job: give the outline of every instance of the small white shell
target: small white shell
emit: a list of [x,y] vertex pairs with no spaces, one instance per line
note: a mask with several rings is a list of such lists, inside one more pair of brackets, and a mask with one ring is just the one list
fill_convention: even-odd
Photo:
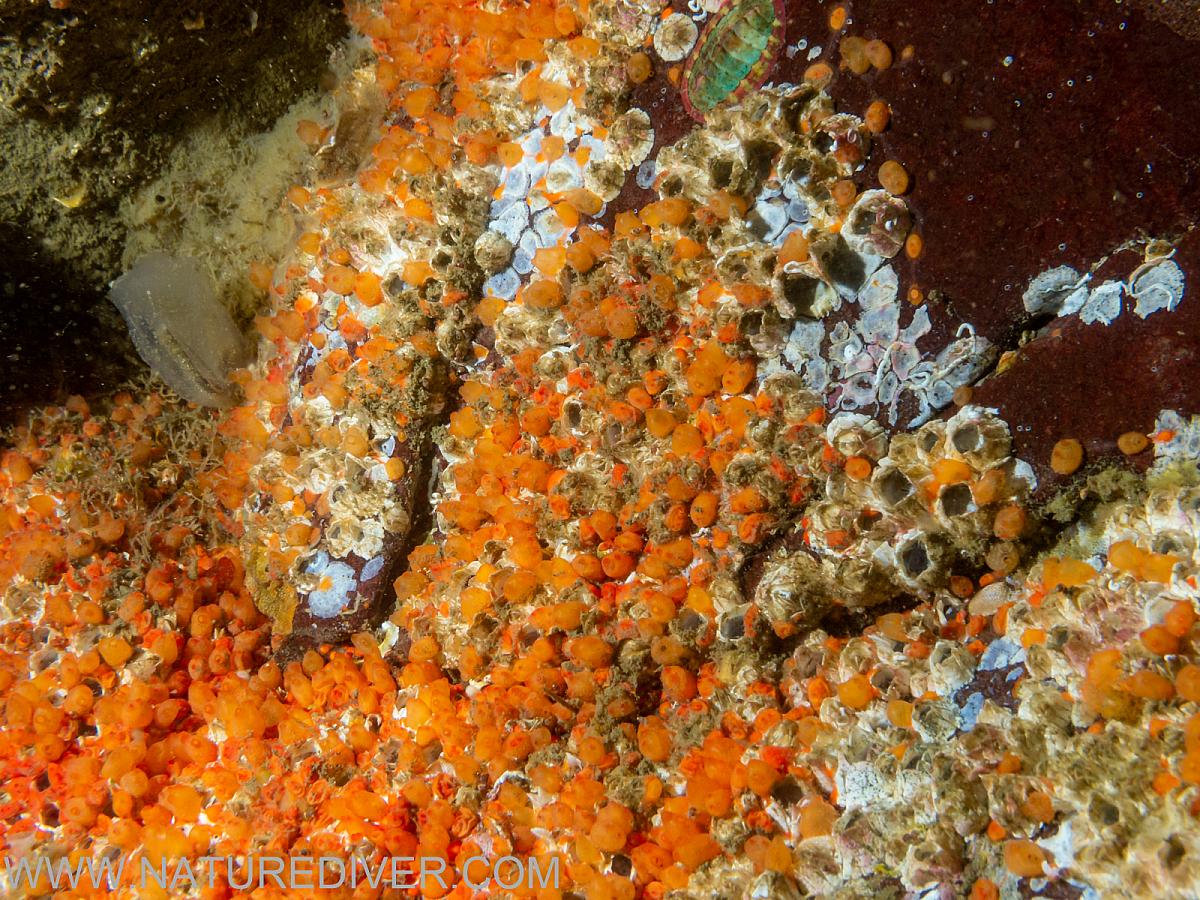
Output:
[[1161,259],[1156,262],[1140,267],[1131,278],[1128,292],[1136,299],[1135,314],[1142,318],[1161,310],[1173,311],[1183,298],[1185,283],[1184,273],[1177,263],[1169,259]]
[[947,454],[965,461],[977,470],[1005,458],[1011,450],[1011,436],[1007,425],[994,410],[974,405],[966,405],[947,421],[945,447]]
[[1080,312],[1080,319],[1086,324],[1102,323],[1107,326],[1113,322],[1119,315],[1121,311],[1121,301],[1125,288],[1123,283],[1109,280],[1092,289]]
[[1035,315],[1046,313],[1058,313],[1064,302],[1080,281],[1080,274],[1071,266],[1059,266],[1041,273],[1033,279],[1023,295],[1023,301],[1026,311]]
[[654,143],[655,133],[648,114],[643,110],[634,106],[617,118],[611,125],[606,143],[610,157],[624,168],[628,169],[637,167],[646,160]]
[[653,38],[654,49],[663,60],[669,62],[676,62],[684,59],[697,41],[698,31],[696,24],[688,17],[676,12],[662,21]]

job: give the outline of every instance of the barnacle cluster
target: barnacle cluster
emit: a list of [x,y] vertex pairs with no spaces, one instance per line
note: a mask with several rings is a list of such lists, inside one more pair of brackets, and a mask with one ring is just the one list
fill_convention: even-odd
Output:
[[[300,138],[316,149],[308,180],[286,192],[297,231],[289,254],[248,274],[266,295],[255,361],[232,375],[240,397],[232,410],[196,410],[150,386],[93,406],[76,397],[12,433],[0,469],[0,768],[0,838],[9,857],[187,859],[209,880],[206,857],[357,855],[445,860],[447,878],[422,883],[420,896],[758,898],[939,892],[982,900],[1043,890],[1187,897],[1200,877],[1200,672],[1194,647],[1200,540],[1200,421],[1164,410],[1154,432],[1121,434],[1121,452],[1154,460],[1147,474],[1116,478],[1064,528],[1046,509],[1005,420],[960,391],[992,367],[997,352],[968,326],[936,346],[928,308],[902,301],[897,257],[920,255],[905,168],[893,160],[864,185],[872,138],[887,127],[887,104],[839,112],[824,89],[831,67],[712,106],[702,126],[668,146],[630,96],[654,66],[686,58],[699,30],[682,13],[618,2],[383,2],[350,5],[350,19],[375,56],[348,76],[336,116],[299,122]],[[557,883],[475,890],[462,867],[477,855],[556,863]],[[1122,290],[1166,315],[1181,301],[1182,275],[1160,247]],[[1037,282],[1033,313],[1105,306],[1074,271]],[[893,64],[887,43],[846,36],[841,66],[852,74]],[[1065,434],[1049,463],[1064,477],[1083,467],[1081,444]],[[207,896],[226,896],[238,874],[213,870]],[[55,890],[45,872],[32,893]]]

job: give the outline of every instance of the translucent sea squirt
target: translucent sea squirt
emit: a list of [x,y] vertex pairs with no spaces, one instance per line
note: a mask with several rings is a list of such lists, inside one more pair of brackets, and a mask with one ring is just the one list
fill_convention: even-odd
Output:
[[122,314],[138,353],[151,369],[183,398],[201,406],[230,406],[229,372],[247,362],[249,348],[219,299],[211,276],[196,260],[155,253],[140,258],[133,268],[112,283],[109,296]]

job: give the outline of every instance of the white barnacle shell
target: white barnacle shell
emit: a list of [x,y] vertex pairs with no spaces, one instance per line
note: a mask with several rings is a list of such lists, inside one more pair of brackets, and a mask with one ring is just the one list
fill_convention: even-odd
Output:
[[880,268],[869,278],[860,291],[857,300],[864,310],[873,310],[893,307],[898,294],[898,276],[892,266],[888,265]]
[[747,217],[746,221],[753,234],[768,243],[779,245],[782,241],[783,231],[789,223],[789,219],[786,207],[783,202],[771,199],[760,199],[752,209]]
[[947,740],[959,727],[960,713],[951,700],[943,698],[920,703],[914,708],[912,725],[915,731],[923,741],[940,744]]
[[902,535],[896,543],[894,551],[895,568],[901,582],[912,588],[927,589],[940,580],[943,573],[945,552],[942,543],[923,531],[915,529]]
[[527,204],[520,202],[512,202],[489,223],[489,229],[497,232],[504,236],[511,244],[515,245],[519,243],[523,231],[528,228],[530,216]]
[[565,156],[556,160],[549,165],[546,175],[546,190],[552,193],[561,193],[583,185],[582,169],[574,158],[569,156]]
[[485,272],[493,274],[505,268],[511,260],[513,249],[513,245],[511,241],[497,230],[488,229],[482,232],[475,242],[474,247],[474,256],[476,261]]
[[560,241],[566,230],[556,212],[550,209],[546,209],[534,214],[532,231],[539,247],[544,248],[555,246]]
[[815,626],[833,602],[819,562],[807,552],[801,551],[768,561],[764,573],[755,590],[755,602],[759,609],[772,624],[788,623],[804,628]]
[[996,462],[1008,455],[1011,449],[1011,436],[1007,425],[999,416],[997,410],[973,405],[966,405],[947,421],[945,447],[947,455],[964,460],[977,470]]
[[618,160],[610,158],[597,159],[593,157],[587,164],[584,170],[584,186],[598,196],[607,203],[616,198],[624,185],[626,178],[626,167]]
[[949,696],[971,680],[976,668],[974,655],[960,643],[946,640],[937,640],[929,657],[930,679],[930,687],[940,695]]
[[975,504],[970,486],[964,481],[951,484],[943,485],[939,490],[936,507],[939,519],[948,525],[952,525],[955,520],[975,512],[979,509]]
[[877,255],[889,259],[899,252],[911,227],[911,218],[907,204],[902,198],[896,197],[883,190],[868,190],[860,195],[847,213],[843,233],[847,242],[852,249],[863,255]]
[[654,35],[653,41],[654,49],[663,60],[669,62],[677,62],[685,58],[696,42],[698,35],[697,25],[688,17],[678,13],[673,13],[662,21]]
[[945,455],[943,450],[946,428],[946,423],[941,420],[934,420],[922,425],[915,435],[915,447],[917,456],[924,464],[929,465]]
[[1184,295],[1185,281],[1184,274],[1180,266],[1171,259],[1161,258],[1138,268],[1131,276],[1128,291],[1136,301],[1134,313],[1142,318],[1160,310],[1173,311],[1178,305]]
[[520,286],[520,278],[513,268],[508,268],[496,274],[483,283],[483,292],[485,296],[494,296],[511,301],[515,296]]
[[308,595],[309,608],[313,615],[322,618],[331,618],[337,615],[349,605],[351,595],[357,582],[353,568],[348,564],[339,560],[331,560],[326,551],[318,551],[308,563],[304,571],[316,583]]
[[826,438],[832,447],[844,456],[865,456],[875,461],[883,456],[887,449],[887,438],[883,428],[873,419],[862,414],[842,412],[832,417],[826,428]]
[[872,473],[871,483],[872,491],[880,507],[888,511],[901,512],[917,505],[915,484],[912,479],[900,468],[889,461],[884,461]]
[[653,146],[655,134],[648,114],[643,110],[634,106],[617,118],[610,127],[606,143],[611,159],[626,169],[635,168],[645,161]]
[[1070,266],[1059,266],[1041,273],[1033,279],[1023,295],[1023,301],[1026,311],[1034,315],[1050,313],[1058,315],[1067,298],[1081,282],[1080,273]]
[[1086,301],[1080,311],[1080,319],[1086,324],[1102,323],[1107,326],[1113,322],[1119,315],[1121,311],[1121,302],[1125,289],[1124,284],[1118,281],[1108,280],[1091,290]]

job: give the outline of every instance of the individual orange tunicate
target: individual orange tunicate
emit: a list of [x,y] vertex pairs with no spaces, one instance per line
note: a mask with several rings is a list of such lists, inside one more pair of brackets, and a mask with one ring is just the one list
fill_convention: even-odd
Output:
[[856,710],[862,710],[869,704],[872,697],[872,687],[866,675],[859,674],[853,676],[838,686],[838,699],[848,708]]
[[592,251],[585,244],[577,242],[569,246],[566,250],[566,261],[575,272],[582,274],[590,271],[595,264],[596,258]]
[[880,134],[886,129],[890,121],[891,111],[889,106],[884,100],[875,100],[868,106],[864,116],[864,122],[869,131],[874,134]]
[[401,273],[404,281],[409,284],[415,286],[421,286],[436,275],[429,263],[424,261],[410,261],[404,263]]
[[893,56],[891,49],[884,41],[878,39],[874,39],[867,42],[865,49],[865,53],[871,65],[875,68],[881,70],[889,68],[892,64]]
[[1186,664],[1177,671],[1175,677],[1175,690],[1182,699],[1191,702],[1200,702],[1200,666],[1193,664]]
[[[913,259],[919,258],[923,252],[924,242],[922,236],[918,233],[914,231],[909,234],[905,241],[905,253],[908,258]],[[970,390],[969,386],[959,386],[961,387]]]
[[970,480],[972,473],[970,466],[959,460],[948,458],[936,460],[930,470],[939,484],[953,484]]
[[521,162],[524,154],[523,148],[518,144],[514,142],[507,142],[500,144],[497,151],[501,162],[505,167],[512,168]]
[[660,719],[652,715],[642,720],[637,730],[637,742],[639,752],[647,759],[653,762],[665,762],[670,756],[673,742],[670,732]]
[[1083,447],[1077,439],[1067,438],[1057,442],[1052,449],[1050,465],[1054,472],[1061,475],[1067,475],[1073,473],[1080,467],[1083,457]]
[[843,66],[857,75],[865,74],[872,65],[867,54],[867,40],[858,35],[850,35],[843,38],[839,44],[839,52]]
[[1108,563],[1120,571],[1131,573],[1136,573],[1141,567],[1145,554],[1134,542],[1125,540],[1115,542],[1109,547],[1108,556]]
[[671,197],[650,203],[643,207],[638,216],[642,223],[651,227],[660,227],[664,225],[680,226],[686,221],[691,212],[691,205],[685,198]]
[[606,318],[606,323],[610,336],[620,339],[631,339],[637,335],[639,328],[637,316],[635,312],[627,306],[621,305],[610,312]]
[[799,826],[800,834],[803,839],[825,836],[832,833],[833,827],[839,816],[836,808],[823,799],[818,797],[805,802],[801,808]]
[[1013,874],[1022,878],[1035,878],[1043,875],[1047,855],[1043,849],[1031,840],[1019,839],[1006,841],[1004,848],[1004,860],[1006,868]]
[[889,721],[895,726],[901,728],[910,728],[912,724],[913,703],[899,699],[893,699],[888,702],[886,710],[886,714]]
[[1152,625],[1141,632],[1140,639],[1144,647],[1151,653],[1161,656],[1165,656],[1177,653],[1180,648],[1180,639],[1162,625]]
[[563,193],[563,198],[581,215],[594,216],[598,214],[603,206],[603,199],[587,188],[573,188]]
[[819,85],[823,85],[829,81],[832,77],[833,72],[831,67],[823,61],[819,61],[812,64],[806,68],[803,74],[803,79],[807,82]]
[[522,302],[527,306],[533,309],[555,309],[561,306],[563,301],[561,289],[557,281],[546,279],[531,282],[523,291],[521,295]]
[[644,52],[637,52],[630,56],[626,64],[626,71],[630,81],[636,84],[642,83],[649,79],[652,73],[652,66],[649,57]]
[[340,265],[332,265],[324,272],[324,279],[326,288],[338,294],[347,295],[353,292],[357,273],[353,269]]
[[687,456],[701,449],[704,445],[704,439],[699,429],[692,425],[685,423],[677,426],[672,433],[672,451],[679,456]]
[[1043,587],[1048,591],[1061,587],[1075,587],[1086,583],[1096,576],[1096,570],[1085,562],[1069,558],[1047,557],[1043,563]]
[[881,186],[885,190],[894,195],[898,196],[907,192],[910,182],[909,174],[901,164],[893,160],[887,160],[880,166],[877,177]]
[[872,469],[870,460],[864,457],[858,456],[852,456],[846,459],[844,470],[849,478],[858,481],[864,480],[870,476]]
[[721,388],[724,393],[731,394],[739,394],[745,390],[755,378],[756,372],[756,364],[753,359],[747,358],[730,362],[721,377]]
[[1119,436],[1117,442],[1118,448],[1124,455],[1131,456],[1143,452],[1149,445],[1149,439],[1145,434],[1136,431],[1124,432]]
[[1009,505],[998,511],[993,522],[993,534],[1001,540],[1014,540],[1020,537],[1025,528],[1026,516],[1024,509],[1016,505]]
[[378,305],[382,299],[381,278],[373,272],[365,271],[357,274],[354,283],[354,294],[365,306],[372,307]]
[[794,231],[786,237],[780,249],[778,260],[779,265],[786,265],[790,263],[799,263],[807,261],[809,257],[809,243],[806,237],[799,231]]
[[852,205],[857,194],[857,189],[853,181],[846,179],[840,179],[834,183],[831,189],[831,195],[833,199],[838,206],[844,209]]
[[718,497],[712,492],[702,492],[692,500],[689,511],[689,516],[694,525],[701,528],[710,526],[716,520],[718,505]]
[[534,252],[533,265],[543,274],[550,277],[558,275],[566,264],[566,249],[559,246],[540,248]]

